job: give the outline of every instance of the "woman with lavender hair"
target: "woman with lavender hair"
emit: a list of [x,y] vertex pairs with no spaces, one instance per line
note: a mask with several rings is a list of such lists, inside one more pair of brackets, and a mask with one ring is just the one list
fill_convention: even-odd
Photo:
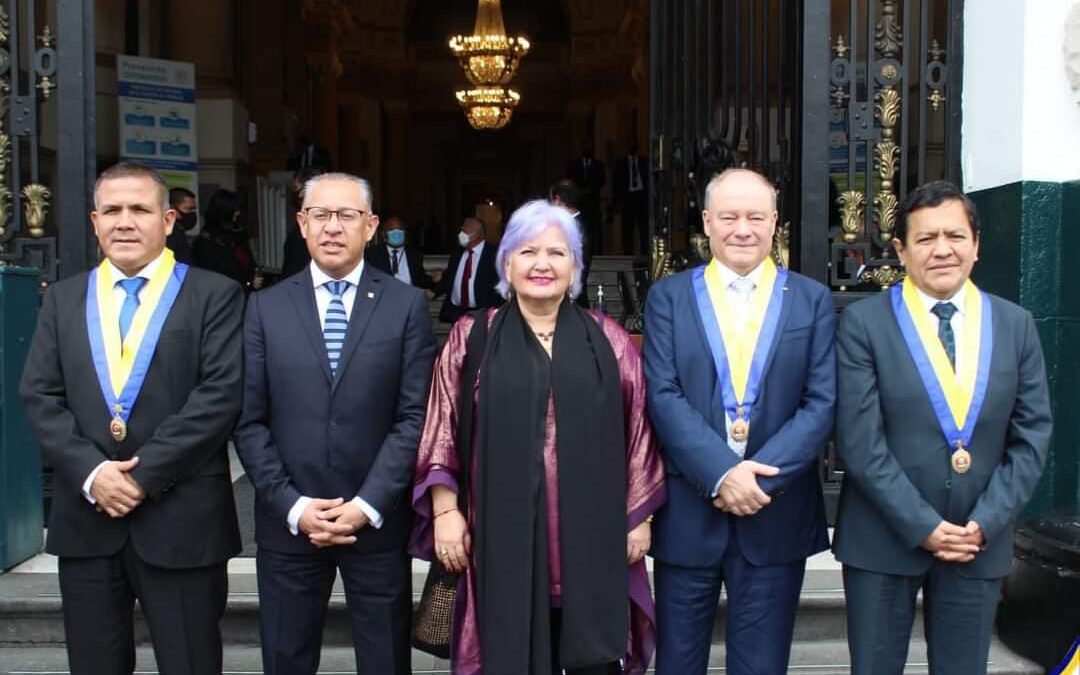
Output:
[[[650,516],[665,501],[664,471],[644,409],[645,389],[640,353],[623,328],[604,315],[580,309],[571,301],[581,290],[582,242],[576,223],[566,210],[540,200],[524,204],[511,217],[495,259],[506,306],[468,315],[456,322],[436,363],[412,497],[417,516],[410,549],[415,556],[436,560],[452,572],[463,572],[456,597],[451,638],[452,672],[457,675],[645,673],[654,648],[654,612],[643,558],[650,545]],[[461,386],[473,386],[471,446],[462,454],[457,446]],[[475,322],[487,322],[476,382],[462,382]],[[458,494],[462,479],[468,482],[467,515],[459,510]],[[463,478],[463,465],[472,467]]]

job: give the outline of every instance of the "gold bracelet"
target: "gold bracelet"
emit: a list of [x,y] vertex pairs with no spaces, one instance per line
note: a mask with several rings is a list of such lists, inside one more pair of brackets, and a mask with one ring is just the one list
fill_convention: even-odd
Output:
[[458,507],[451,507],[435,514],[432,519],[432,520],[436,519],[441,516],[451,512],[458,511]]
[[647,524],[652,524],[653,520],[654,520],[654,516],[650,514],[650,515],[646,517],[644,522],[649,523]]

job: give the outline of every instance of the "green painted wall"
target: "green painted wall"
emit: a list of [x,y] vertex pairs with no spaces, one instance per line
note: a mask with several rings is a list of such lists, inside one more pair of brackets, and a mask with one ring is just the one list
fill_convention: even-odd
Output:
[[1034,513],[1054,507],[1080,503],[1080,400],[1080,284],[1080,260],[1075,259],[1080,246],[1080,182],[1060,183],[1025,181],[971,193],[980,214],[981,228],[980,258],[973,275],[980,287],[1018,303],[1031,311],[1036,321],[1045,354],[1055,418],[1055,430],[1046,471],[1027,511]]

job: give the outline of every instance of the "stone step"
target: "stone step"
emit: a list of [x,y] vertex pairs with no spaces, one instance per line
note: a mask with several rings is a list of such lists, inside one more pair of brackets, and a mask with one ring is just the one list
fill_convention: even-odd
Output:
[[[63,644],[64,637],[59,588],[56,575],[49,573],[0,575],[0,647],[31,645]],[[835,570],[809,570],[806,575],[795,626],[794,639],[799,642],[841,640],[846,637],[846,621],[840,572]],[[230,573],[228,605],[222,628],[225,641],[230,644],[259,644],[257,587],[255,575],[250,573]],[[350,624],[340,579],[331,594],[324,632],[324,643],[330,646],[342,646],[351,644]],[[723,642],[726,599],[722,594],[714,628],[714,641]],[[426,574],[423,562],[414,566],[413,583],[414,599],[418,599]],[[148,632],[137,612],[136,629],[139,643],[148,642]],[[922,638],[922,616],[916,618],[913,634],[914,638]]]
[[[794,643],[788,673],[811,673],[817,675],[839,675],[849,673],[847,645],[842,641],[814,641]],[[0,672],[12,675],[57,675],[68,672],[67,657],[62,647],[27,647],[0,647]],[[223,675],[255,675],[262,672],[259,648],[253,645],[230,645],[225,648]],[[988,672],[993,675],[1036,675],[1044,672],[1037,666],[1016,656],[996,640],[991,647]],[[346,647],[324,647],[318,674],[323,675],[342,675],[356,673],[353,649]],[[448,675],[448,663],[414,650],[412,664],[414,675]],[[910,675],[928,673],[925,654],[925,642],[913,639],[905,674]],[[137,649],[137,675],[149,675],[158,673],[151,648],[144,646]],[[725,673],[723,644],[713,644],[708,672],[712,674]]]

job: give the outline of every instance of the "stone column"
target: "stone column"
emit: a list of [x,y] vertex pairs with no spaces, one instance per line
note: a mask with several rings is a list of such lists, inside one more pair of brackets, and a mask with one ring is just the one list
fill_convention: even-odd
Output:
[[[1080,108],[1075,97],[1080,88],[1080,76],[1071,89],[1066,66],[1067,58],[1080,59],[1080,3],[1075,0],[987,0],[966,5],[964,21],[963,127],[963,162],[964,188],[978,206],[982,224],[980,256],[973,277],[982,288],[1025,306],[1034,315],[1045,354],[1056,421],[1050,460],[1028,511],[1035,514],[1053,507],[1076,504],[1080,498],[1080,427],[1069,418],[1080,402],[1080,298],[1071,271],[1080,240],[1080,154],[1063,149],[1080,147]],[[1066,41],[1066,24],[1071,9],[1073,18]]]

